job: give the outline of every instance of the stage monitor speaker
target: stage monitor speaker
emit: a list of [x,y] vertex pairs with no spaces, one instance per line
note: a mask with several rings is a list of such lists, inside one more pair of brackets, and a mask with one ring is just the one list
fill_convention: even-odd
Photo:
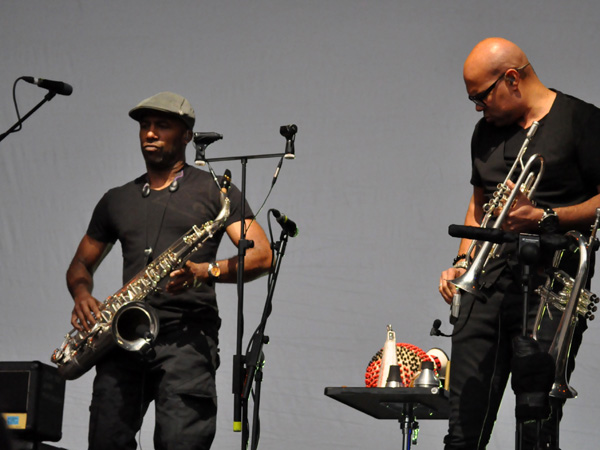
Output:
[[65,381],[59,376],[56,368],[37,361],[27,362],[0,362],[0,410],[8,428],[15,438],[26,439],[36,441],[59,441],[62,436],[62,427],[65,387]]

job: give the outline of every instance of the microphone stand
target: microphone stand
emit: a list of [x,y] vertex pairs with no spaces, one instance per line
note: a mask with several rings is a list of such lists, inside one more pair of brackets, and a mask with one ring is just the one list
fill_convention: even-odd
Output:
[[19,120],[9,129],[4,133],[0,135],[0,142],[6,138],[10,134],[16,130],[26,120],[44,104],[49,101],[56,96],[57,93],[53,91],[48,91],[43,100],[41,101],[24,116]]
[[[525,340],[528,336],[527,331],[528,314],[530,302],[531,288],[531,267],[535,265],[539,260],[540,248],[540,235],[519,234],[519,259],[522,265],[521,280],[523,292],[522,329],[521,337]],[[522,418],[517,417],[515,440],[515,449],[522,450],[524,444],[523,441],[524,423]],[[537,419],[536,424],[537,440],[539,441],[541,429],[541,419]]]
[[[236,353],[233,358],[232,391],[234,396],[233,427],[234,432],[244,431],[243,424],[247,416],[247,398],[243,397],[243,384],[246,362],[242,352],[242,345],[244,326],[243,308],[244,304],[244,284],[243,280],[244,270],[244,260],[247,248],[252,248],[255,242],[246,240],[245,220],[246,184],[247,161],[253,159],[276,158],[294,159],[293,147],[288,144],[292,137],[283,134],[280,128],[280,132],[286,139],[286,149],[284,153],[223,157],[206,159],[202,146],[196,146],[197,151],[196,164],[200,165],[204,162],[208,163],[213,162],[240,160],[242,170],[242,176],[240,189],[241,195],[241,225],[240,238],[238,246],[237,289],[238,299]],[[244,441],[244,434],[247,434],[247,429],[242,435],[242,450],[246,450],[247,439]]]
[[[245,359],[246,367],[246,376],[242,396],[246,409],[254,381],[256,381],[256,387],[254,391],[254,404],[252,428],[252,435],[249,449],[254,450],[258,448],[259,432],[259,416],[260,396],[264,362],[263,346],[269,343],[269,337],[264,334],[268,317],[271,313],[272,309],[272,300],[281,264],[287,244],[289,233],[282,230],[280,237],[280,241],[272,244],[272,248],[274,251],[275,265],[269,280],[267,296],[261,320],[257,329],[251,338],[252,346]],[[244,423],[244,432],[242,436],[243,443],[248,443],[248,428],[247,423]]]

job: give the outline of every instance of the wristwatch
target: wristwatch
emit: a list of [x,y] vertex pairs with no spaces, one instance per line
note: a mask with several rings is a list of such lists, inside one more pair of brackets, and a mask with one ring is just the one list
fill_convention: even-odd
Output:
[[210,262],[208,266],[208,276],[210,280],[215,281],[218,279],[221,273],[220,268],[217,262]]
[[551,208],[549,207],[544,209],[542,217],[538,223],[539,227],[543,232],[554,233],[558,232],[559,224],[558,214]]

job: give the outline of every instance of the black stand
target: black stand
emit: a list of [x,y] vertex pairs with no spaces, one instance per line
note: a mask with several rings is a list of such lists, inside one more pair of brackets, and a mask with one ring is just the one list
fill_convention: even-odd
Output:
[[[246,170],[248,160],[270,158],[293,159],[293,141],[296,128],[293,135],[288,136],[279,131],[286,139],[286,149],[284,153],[226,157],[206,159],[204,153],[206,146],[198,142],[194,142],[197,151],[196,164],[200,165],[204,163],[239,160],[242,166],[242,177],[240,189],[241,195],[241,228],[238,249],[237,290],[238,296],[236,353],[233,358],[232,391],[234,396],[233,431],[242,432],[242,450],[246,450],[248,440],[247,419],[247,397],[243,395],[244,381],[247,371],[245,366],[247,362],[242,353],[242,346],[244,326],[243,306],[244,302],[244,261],[247,249],[253,247],[254,242],[245,239],[246,235],[245,225],[246,183]],[[213,141],[221,138],[221,136],[215,133],[208,137]],[[272,185],[273,186],[278,175],[282,160],[277,169]],[[259,368],[258,358],[256,358],[255,367]],[[288,145],[291,140],[292,146]],[[260,391],[260,385],[257,390]],[[262,380],[262,373],[260,379]]]
[[[287,244],[289,235],[286,231],[282,231],[279,242],[272,244],[274,252],[275,264],[272,273],[269,277],[268,290],[266,302],[263,310],[263,314],[259,325],[251,339],[251,347],[245,358],[246,368],[246,374],[242,396],[243,405],[246,410],[254,382],[256,382],[256,387],[254,391],[254,405],[252,429],[250,448],[254,450],[258,448],[259,434],[259,412],[261,386],[263,375],[264,359],[263,346],[269,342],[269,337],[264,334],[267,320],[272,310],[272,300],[277,279]],[[248,442],[248,424],[244,422],[242,438],[243,442]]]
[[26,120],[35,112],[45,103],[49,101],[56,96],[56,92],[52,91],[48,91],[43,100],[40,102],[18,121],[8,130],[4,133],[0,135],[0,142],[6,138],[10,133],[14,132],[17,128],[21,126],[24,121]]
[[[531,266],[535,265],[539,260],[540,246],[539,236],[531,235],[525,235],[521,234],[519,237],[519,257],[522,267],[522,275],[521,282],[523,290],[522,332],[520,337],[527,339],[527,321],[530,302],[531,282]],[[519,418],[519,414],[516,412],[516,421],[515,446],[516,450],[522,450],[523,446],[523,420]],[[539,442],[541,427],[541,419],[536,418],[537,437]],[[518,394],[517,396],[517,404],[518,402]]]
[[412,443],[416,444],[416,438],[419,428],[418,419],[448,419],[449,415],[448,392],[438,388],[374,388],[342,387],[326,387],[325,395],[378,419],[393,419],[399,421],[402,432],[402,449],[410,449]]

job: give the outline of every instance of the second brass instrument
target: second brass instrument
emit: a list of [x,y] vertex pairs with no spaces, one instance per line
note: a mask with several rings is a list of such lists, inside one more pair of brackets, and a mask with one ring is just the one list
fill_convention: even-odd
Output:
[[[556,251],[553,260],[553,269],[544,285],[539,287],[536,291],[541,298],[533,330],[533,338],[537,340],[540,329],[543,325],[542,319],[545,314],[549,315],[551,320],[560,320],[548,353],[552,356],[555,362],[555,376],[552,388],[549,394],[553,398],[566,399],[577,397],[577,391],[568,384],[568,360],[576,325],[580,318],[595,319],[593,314],[597,309],[598,297],[585,288],[588,279],[590,262],[592,255],[598,248],[598,242],[596,235],[600,220],[600,208],[596,212],[596,218],[588,241],[579,231],[569,231],[566,235],[573,243],[572,249]],[[579,256],[577,270],[574,277],[559,269],[559,265],[564,255],[569,252]],[[563,312],[559,319],[553,318],[551,314],[551,307]]]

